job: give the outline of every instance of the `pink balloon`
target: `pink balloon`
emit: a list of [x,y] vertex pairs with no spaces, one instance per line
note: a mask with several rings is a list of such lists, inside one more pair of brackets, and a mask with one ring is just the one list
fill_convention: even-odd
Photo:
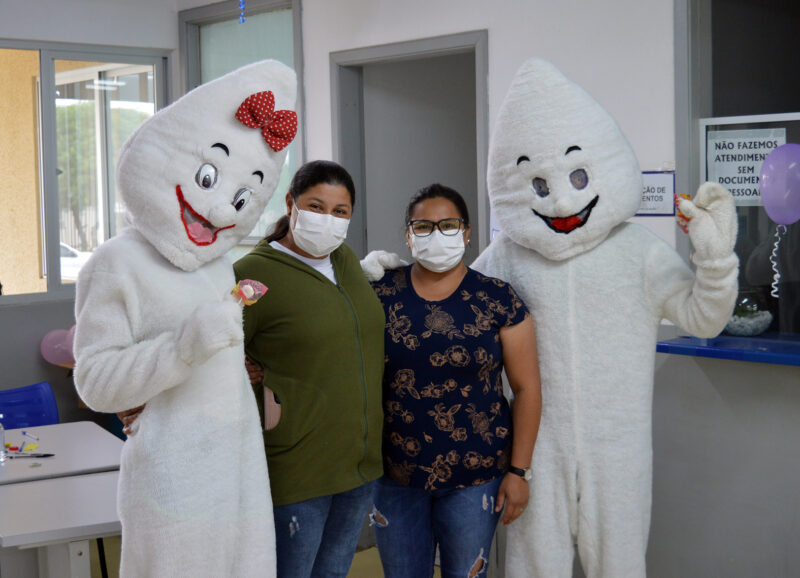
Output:
[[68,330],[62,329],[57,329],[47,333],[41,341],[40,351],[45,360],[52,364],[67,368],[74,368],[74,359],[72,349],[72,344],[74,333],[73,329]]
[[763,162],[760,174],[760,191],[765,210],[770,218],[776,223],[782,225],[788,225],[800,220],[800,144],[788,143],[774,149]]

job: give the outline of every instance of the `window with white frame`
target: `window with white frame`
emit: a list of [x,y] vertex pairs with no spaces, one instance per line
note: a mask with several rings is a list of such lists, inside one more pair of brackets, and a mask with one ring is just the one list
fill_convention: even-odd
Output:
[[69,247],[76,256],[61,259],[61,282],[74,281],[86,255],[124,226],[124,207],[115,193],[114,181],[115,163],[121,145],[140,124],[155,113],[155,97],[152,66],[106,63],[102,64],[57,60],[55,80],[57,163],[56,169],[59,201],[59,237],[62,248]]
[[41,47],[4,47],[0,41],[0,68],[4,73],[4,83],[0,83],[0,159],[9,170],[8,186],[0,190],[0,212],[5,218],[5,224],[0,230],[0,281],[3,295],[27,295],[41,293],[69,296],[78,272],[93,250],[124,226],[124,210],[114,188],[115,161],[120,146],[129,135],[164,102],[163,76],[165,57],[146,50],[123,49],[120,54],[110,54],[108,49],[63,50],[47,45]]
[[[247,2],[247,9],[242,19],[239,2],[228,1],[180,12],[182,43],[186,52],[187,78],[187,89],[193,88],[247,64],[268,58],[280,61],[294,69],[298,76],[298,111],[302,117],[301,48],[298,12],[299,0],[252,0]],[[302,162],[302,118],[298,133],[290,145],[278,186],[260,219],[247,239],[230,253],[233,259],[248,252],[256,242],[272,229],[275,223],[285,212],[285,198],[292,176]]]

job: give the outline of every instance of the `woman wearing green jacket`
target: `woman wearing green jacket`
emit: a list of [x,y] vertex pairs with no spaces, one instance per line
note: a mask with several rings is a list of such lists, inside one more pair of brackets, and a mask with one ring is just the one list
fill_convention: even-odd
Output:
[[280,220],[275,231],[234,264],[237,279],[255,279],[270,288],[262,298],[244,310],[245,349],[248,357],[263,368],[263,381],[255,387],[265,424],[275,422],[275,408],[281,413],[276,426],[264,432],[274,510],[279,577],[346,575],[355,551],[362,524],[371,503],[372,482],[382,474],[381,445],[382,412],[381,393],[384,356],[384,313],[380,302],[364,276],[357,255],[343,243],[356,195],[351,177],[341,166],[324,160],[304,164],[295,174],[286,197],[287,215]]

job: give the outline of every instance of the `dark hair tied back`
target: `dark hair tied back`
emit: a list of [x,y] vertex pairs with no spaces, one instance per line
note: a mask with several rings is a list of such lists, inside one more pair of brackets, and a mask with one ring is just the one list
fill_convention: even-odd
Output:
[[282,239],[287,235],[290,227],[290,221],[289,216],[283,215],[276,223],[273,231],[263,239],[268,243]]
[[[346,169],[333,161],[316,160],[305,163],[297,170],[290,184],[288,192],[296,204],[298,198],[312,187],[321,184],[338,185],[346,188],[350,196],[351,204],[355,206],[355,189],[353,181]],[[288,215],[284,215],[277,221],[274,231],[265,237],[265,242],[270,242],[284,238],[289,231],[290,223]]]
[[416,205],[425,200],[436,198],[444,198],[452,202],[457,209],[465,227],[469,226],[469,215],[466,203],[460,193],[451,188],[438,183],[434,183],[421,189],[414,194],[410,201],[406,211],[405,220],[406,225],[410,224],[412,214]]

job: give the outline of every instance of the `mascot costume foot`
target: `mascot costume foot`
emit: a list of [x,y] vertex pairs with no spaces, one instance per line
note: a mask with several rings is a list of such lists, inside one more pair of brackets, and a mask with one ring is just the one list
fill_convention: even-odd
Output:
[[76,294],[75,379],[79,394],[89,407],[100,412],[117,412],[147,403],[123,449],[118,494],[118,509],[122,525],[121,577],[275,577],[274,528],[266,461],[256,402],[245,371],[241,306],[231,294],[235,284],[232,266],[225,254],[252,230],[277,186],[289,143],[297,132],[295,72],[276,61],[264,61],[243,68],[195,89],[145,122],[124,144],[117,165],[118,188],[132,219],[131,226],[99,247],[79,275]]
[[651,434],[653,379],[657,331],[663,317],[694,336],[713,337],[722,330],[730,316],[737,293],[738,260],[733,251],[736,234],[735,207],[730,194],[717,184],[703,184],[693,201],[683,200],[679,208],[690,220],[688,230],[694,249],[695,274],[672,248],[643,227],[625,222],[639,207],[642,189],[641,172],[632,149],[612,117],[589,95],[545,61],[530,60],[521,67],[500,110],[491,142],[488,175],[490,201],[502,232],[472,266],[479,271],[512,283],[530,309],[536,325],[543,395],[543,414],[532,465],[531,500],[522,517],[508,529],[507,577],[570,578],[575,543],[588,578],[636,578],[645,576],[645,558],[650,520],[652,468]]

